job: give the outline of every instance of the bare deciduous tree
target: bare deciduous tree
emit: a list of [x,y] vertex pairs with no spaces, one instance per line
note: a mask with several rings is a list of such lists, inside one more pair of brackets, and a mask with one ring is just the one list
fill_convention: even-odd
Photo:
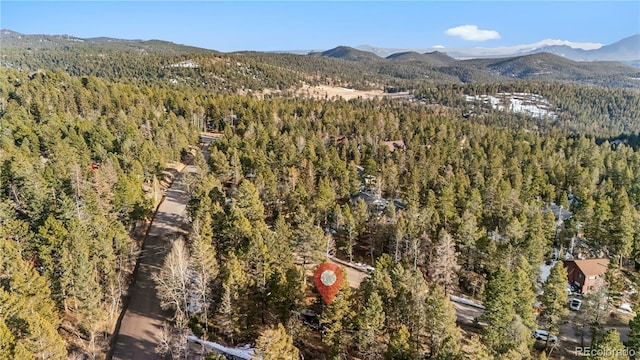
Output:
[[189,253],[183,239],[179,238],[173,241],[172,249],[167,256],[159,273],[153,276],[161,303],[162,309],[172,309],[176,312],[175,316],[177,320],[187,315],[187,308],[189,296],[189,276],[190,272],[189,265]]
[[183,359],[187,354],[187,344],[185,331],[186,325],[183,321],[179,321],[176,325],[172,326],[166,323],[158,335],[158,344],[156,348],[156,353],[171,359]]

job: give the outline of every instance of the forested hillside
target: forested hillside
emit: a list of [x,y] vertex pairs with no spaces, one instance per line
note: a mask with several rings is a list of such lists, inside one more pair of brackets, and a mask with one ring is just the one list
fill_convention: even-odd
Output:
[[[118,317],[123,294],[126,290],[138,246],[130,236],[151,213],[153,201],[142,189],[154,187],[167,161],[176,161],[197,138],[197,132],[169,99],[182,96],[178,91],[112,83],[94,77],[84,78],[72,77],[63,72],[44,72],[31,78],[25,73],[3,68],[0,72],[0,169],[0,235],[2,243],[0,266],[0,290],[3,306],[0,325],[4,332],[0,358],[24,359],[29,358],[61,359],[77,351],[99,357],[105,348],[106,337],[111,332],[114,319]],[[75,340],[65,344],[61,336]]]
[[[634,145],[610,141],[619,136],[635,140],[640,129],[640,94],[635,90],[550,81],[488,80],[465,67],[449,66],[448,73],[401,62],[383,61],[379,68],[339,59],[275,54],[223,54],[186,49],[142,52],[135,46],[124,52],[121,45],[66,44],[49,47],[10,47],[0,74],[0,358],[102,358],[106,352],[139,249],[138,234],[152,215],[155,191],[168,163],[183,160],[204,127],[219,134],[208,148],[208,161],[199,152],[193,159],[201,171],[188,176],[190,231],[184,238],[166,241],[170,252],[163,269],[155,276],[163,304],[174,312],[173,330],[162,351],[178,359],[186,353],[186,332],[228,345],[252,344],[265,359],[277,354],[303,354],[305,358],[414,359],[536,359],[548,344],[535,346],[531,331],[541,326],[558,331],[566,309],[566,273],[558,264],[542,287],[539,266],[552,257],[552,248],[567,250],[577,242],[576,255],[611,258],[615,268],[607,276],[616,294],[624,281],[618,262],[628,273],[640,259],[640,155]],[[323,305],[310,279],[312,269],[330,256],[375,267],[361,284],[344,284],[332,305]],[[395,87],[411,92],[411,101],[395,99],[304,98],[294,91],[304,83],[373,88]],[[529,93],[543,97],[556,116],[537,117],[495,109],[472,96]],[[474,324],[461,329],[449,295],[464,295],[484,303],[484,313]],[[556,205],[574,215],[560,224],[551,210]],[[471,84],[460,84],[460,72],[477,77]],[[539,318],[533,311],[535,300],[541,301]],[[599,346],[607,346],[599,329]],[[638,342],[638,328],[629,340]]]
[[[568,134],[581,134],[587,136],[597,136],[605,138],[613,138],[623,134],[635,134],[640,132],[640,92],[614,88],[603,88],[583,86],[574,84],[550,82],[512,81],[498,84],[436,85],[419,87],[415,91],[417,97],[429,103],[442,105],[461,110],[460,114],[467,113],[471,115],[470,121],[521,129],[546,131],[550,129],[560,130]],[[506,94],[535,94],[547,100],[548,106],[556,115],[539,118],[505,111],[497,111],[486,104],[476,104],[467,100],[466,96]],[[488,111],[491,115],[485,116]]]
[[[262,326],[283,322],[304,307],[291,299],[287,311],[280,310],[282,287],[289,289],[285,298],[300,299],[299,283],[281,273],[294,265],[289,254],[301,256],[305,263],[316,263],[334,250],[340,257],[378,265],[371,278],[354,293],[346,289],[330,307],[319,311],[326,331],[323,342],[331,354],[382,354],[396,351],[395,338],[407,331],[407,338],[420,337],[403,345],[413,354],[460,352],[448,342],[460,335],[431,338],[437,334],[457,334],[454,317],[447,315],[440,328],[423,322],[448,312],[442,293],[474,293],[491,299],[491,279],[506,270],[522,277],[507,290],[500,284],[500,291],[517,292],[511,296],[515,310],[494,308],[510,321],[518,313],[525,329],[535,327],[532,310],[539,266],[553,246],[560,247],[577,229],[569,226],[562,235],[557,235],[553,213],[542,211],[552,203],[562,204],[576,214],[572,221],[582,224],[588,246],[610,256],[637,257],[640,243],[637,234],[638,172],[640,164],[638,153],[624,146],[615,150],[583,136],[567,137],[560,133],[539,134],[471,123],[434,114],[425,107],[412,109],[400,103],[352,101],[325,102],[276,99],[269,101],[218,99],[218,103],[234,109],[240,122],[235,129],[227,128],[221,141],[213,143],[209,165],[212,173],[194,193],[193,218],[198,224],[211,224],[215,251],[221,263],[220,276],[212,296],[232,296],[231,307],[221,298],[212,325],[228,340],[251,339]],[[513,343],[502,330],[490,326],[486,332],[496,331],[495,338],[481,340],[498,358],[531,345],[529,338]],[[391,206],[379,212],[362,201],[350,203],[350,195],[368,190],[383,199],[401,198],[405,206],[401,209]],[[390,152],[380,141],[403,138],[408,150]],[[229,187],[238,189],[229,205],[223,195]],[[294,336],[294,344],[304,349],[310,340]]]

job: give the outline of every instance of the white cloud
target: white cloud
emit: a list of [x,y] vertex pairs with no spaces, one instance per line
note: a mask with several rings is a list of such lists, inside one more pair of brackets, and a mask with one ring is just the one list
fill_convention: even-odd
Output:
[[483,41],[495,39],[500,39],[500,35],[497,31],[489,30],[484,30],[480,29],[475,25],[462,25],[446,30],[445,33],[450,36],[456,36],[461,38],[465,40],[474,41]]
[[440,45],[436,45],[431,48],[434,48],[441,49],[445,48],[444,46]]

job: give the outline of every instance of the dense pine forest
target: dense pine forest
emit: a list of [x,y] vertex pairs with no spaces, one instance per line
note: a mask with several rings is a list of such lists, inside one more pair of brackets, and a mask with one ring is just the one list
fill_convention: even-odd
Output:
[[[171,329],[160,352],[173,359],[188,357],[187,334],[230,346],[251,345],[262,358],[349,359],[535,359],[549,355],[571,357],[567,349],[533,339],[530,332],[541,327],[560,336],[568,315],[565,268],[558,261],[542,284],[540,266],[558,257],[556,252],[589,258],[610,258],[606,291],[613,305],[620,305],[622,292],[639,285],[635,269],[640,262],[640,92],[626,86],[600,86],[553,79],[492,80],[486,73],[474,73],[473,81],[460,82],[459,72],[469,68],[450,68],[449,74],[416,64],[368,66],[337,59],[281,54],[225,54],[150,42],[145,47],[128,44],[31,46],[3,48],[0,92],[0,359],[97,359],[106,355],[139,252],[145,228],[151,219],[168,166],[181,161],[193,163],[198,171],[187,176],[189,236],[169,240],[165,266],[157,273],[158,293],[164,307],[172,312]],[[357,285],[345,282],[331,305],[322,303],[311,279],[313,269],[328,258],[370,266],[367,278]],[[544,97],[557,116],[538,117],[496,109],[468,96],[528,93]],[[356,99],[302,97],[297,91],[305,83],[364,89],[402,88],[412,99]],[[605,331],[606,316],[581,319],[580,330],[591,335],[591,347],[614,350],[623,346],[617,333]],[[460,323],[451,295],[482,303],[485,311],[471,323]],[[640,317],[632,318],[626,346],[640,345]],[[199,149],[199,133],[204,130],[217,134],[204,153]],[[553,212],[557,207],[572,214],[564,219]],[[637,294],[624,299],[637,306]]]

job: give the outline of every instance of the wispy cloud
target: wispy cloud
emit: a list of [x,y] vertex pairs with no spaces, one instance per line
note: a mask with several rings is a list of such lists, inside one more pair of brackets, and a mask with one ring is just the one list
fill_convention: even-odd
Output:
[[483,41],[496,39],[500,39],[500,35],[497,31],[489,30],[478,29],[477,25],[462,25],[446,30],[445,33],[450,36],[454,36],[459,37],[465,40],[472,41]]

